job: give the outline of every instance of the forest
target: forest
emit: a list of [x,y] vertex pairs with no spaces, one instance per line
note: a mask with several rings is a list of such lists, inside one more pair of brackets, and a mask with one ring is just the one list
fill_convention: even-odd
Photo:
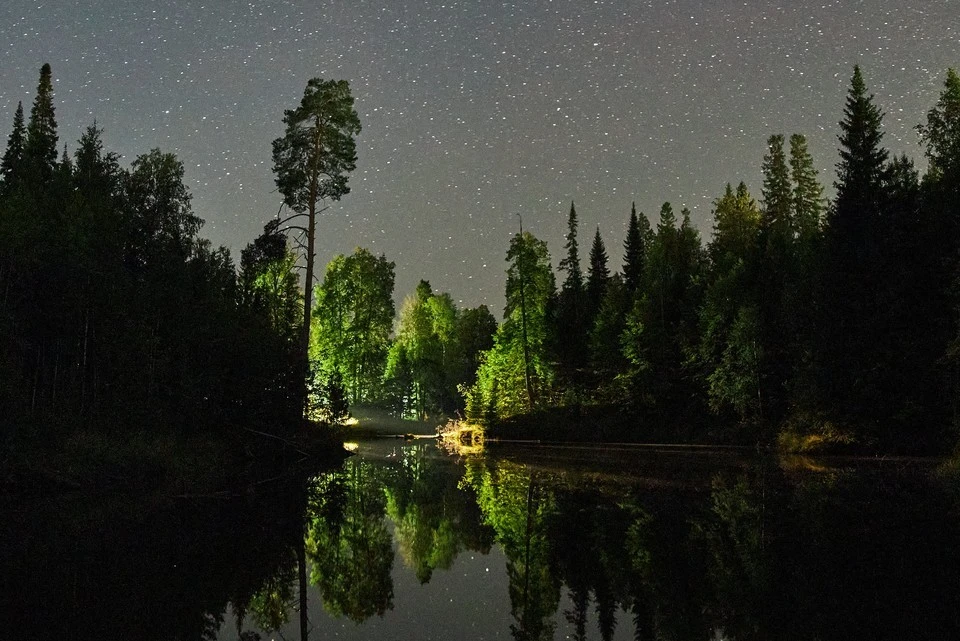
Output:
[[[277,217],[235,259],[198,235],[203,222],[193,211],[183,165],[173,154],[151,149],[126,168],[104,146],[97,122],[87,128],[72,150],[58,136],[50,65],[44,65],[30,113],[18,106],[0,167],[0,440],[6,449],[26,441],[57,440],[83,426],[112,434],[151,431],[243,441],[255,433],[287,438],[303,428],[303,415],[329,425],[345,418],[348,404],[383,406],[403,418],[467,417],[505,438],[776,444],[790,450],[825,448],[883,452],[948,453],[957,443],[960,210],[960,77],[949,69],[939,99],[916,129],[925,155],[923,173],[905,156],[892,156],[883,143],[883,112],[855,66],[840,123],[834,198],[829,201],[803,134],[771,135],[761,162],[762,192],[753,196],[743,182],[727,184],[713,203],[713,232],[705,242],[688,212],[664,203],[654,221],[632,208],[622,249],[608,251],[597,228],[583,269],[576,206],[569,206],[566,241],[555,273],[549,247],[528,230],[516,234],[506,251],[506,304],[500,324],[485,306],[464,310],[425,280],[395,308],[393,263],[362,248],[329,262],[315,289],[300,284],[312,281],[316,205],[348,194],[347,177],[357,161],[352,138],[361,130],[346,83],[311,80],[300,106],[285,113],[286,134],[273,145],[274,170],[286,207],[309,220],[307,227]],[[309,165],[312,121],[337,134]],[[326,90],[342,98],[337,111],[325,114],[316,98]],[[330,179],[322,184],[307,179],[310,166]]]
[[[574,440],[775,444],[784,449],[887,452],[947,452],[956,445],[958,382],[958,218],[960,214],[960,77],[949,69],[939,98],[917,130],[927,164],[923,175],[907,156],[892,156],[883,144],[883,112],[855,66],[840,124],[834,199],[829,201],[803,134],[771,135],[761,162],[762,190],[756,198],[742,182],[727,185],[713,202],[713,232],[705,243],[687,212],[664,202],[655,221],[631,208],[621,262],[606,249],[598,226],[583,269],[576,204],[569,208],[566,241],[555,273],[547,244],[522,229],[507,250],[506,306],[499,326],[485,307],[458,312],[448,294],[435,294],[426,280],[406,298],[393,326],[391,263],[363,252],[333,261],[318,292],[320,322],[313,354],[319,370],[342,374],[352,402],[380,402],[407,416],[463,412],[501,438]],[[373,315],[358,294],[336,298],[351,260],[370,277],[353,276],[353,288],[380,283],[379,331],[369,330]],[[338,300],[353,300],[359,307],[345,312]]]

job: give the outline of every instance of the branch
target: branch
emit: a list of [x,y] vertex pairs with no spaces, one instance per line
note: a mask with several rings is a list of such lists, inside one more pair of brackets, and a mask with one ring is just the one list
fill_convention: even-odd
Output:
[[[297,218],[302,217],[308,216],[308,212],[300,212],[278,221],[277,225],[279,226]],[[279,219],[279,211],[277,217]]]
[[291,230],[296,230],[301,232],[305,234],[309,232],[307,229],[301,226],[295,225],[289,225],[277,231],[284,232]]

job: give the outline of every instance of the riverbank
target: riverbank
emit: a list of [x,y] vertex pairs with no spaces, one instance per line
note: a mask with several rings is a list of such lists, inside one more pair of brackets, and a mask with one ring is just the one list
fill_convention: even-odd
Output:
[[9,493],[42,494],[65,492],[134,492],[166,497],[209,495],[226,492],[275,477],[291,467],[305,463],[339,463],[345,455],[338,431],[316,426],[306,426],[292,436],[281,437],[250,428],[234,427],[228,430],[207,431],[197,434],[186,434],[167,428],[153,426],[129,429],[61,428],[50,427],[8,444],[0,456],[0,488]]
[[709,446],[730,446],[774,449],[782,453],[877,456],[881,455],[942,456],[952,454],[945,443],[922,441],[905,442],[891,437],[886,439],[855,437],[858,431],[849,427],[845,429],[826,421],[791,422],[781,426],[737,425],[732,418],[709,415],[660,415],[655,413],[636,411],[618,405],[571,405],[541,409],[530,413],[485,422],[484,436],[489,441],[533,441],[567,443],[613,443],[648,444],[666,443]]

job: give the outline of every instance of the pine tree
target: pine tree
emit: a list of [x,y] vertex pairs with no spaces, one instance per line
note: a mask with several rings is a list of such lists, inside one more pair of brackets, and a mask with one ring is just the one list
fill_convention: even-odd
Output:
[[858,263],[866,268],[864,253],[878,233],[876,226],[881,204],[888,152],[881,145],[884,134],[882,130],[882,111],[873,103],[873,94],[868,94],[859,66],[855,66],[844,112],[845,118],[840,124],[840,161],[837,166],[836,197],[830,218],[830,228],[837,251],[841,252],[847,265]]
[[762,168],[764,177],[762,193],[763,203],[763,215],[761,221],[761,233],[765,252],[785,250],[791,236],[792,192],[784,148],[784,135],[776,134],[768,138],[768,154],[764,156]]
[[552,348],[558,358],[562,372],[574,384],[579,377],[575,373],[585,365],[587,357],[587,341],[586,306],[583,275],[580,265],[577,237],[577,214],[573,203],[571,202],[565,248],[568,255],[559,263],[559,269],[567,273],[560,292],[556,314],[555,325],[552,329]]
[[356,167],[356,155],[355,136],[360,133],[361,127],[348,82],[314,78],[308,81],[298,108],[284,111],[285,134],[272,142],[275,181],[284,203],[298,215],[305,217],[306,229],[304,319],[301,328],[302,365],[304,376],[308,377],[314,275],[316,222],[319,202],[323,200],[337,201],[349,192],[348,176]]
[[825,208],[825,201],[823,195],[823,187],[819,182],[812,158],[808,150],[806,138],[800,134],[793,134],[790,139],[790,167],[793,186],[793,222],[796,236],[801,245],[807,245],[818,236],[822,225]]
[[23,159],[27,133],[25,125],[22,102],[19,102],[14,116],[13,129],[8,139],[8,143],[0,164],[0,178],[2,178],[2,187],[5,192],[9,192],[17,182],[22,173],[21,166]]
[[956,189],[960,178],[960,77],[952,67],[947,72],[944,88],[939,97],[938,104],[927,113],[927,123],[916,128],[925,147],[924,153],[929,162],[926,180],[942,182],[953,185]]
[[639,288],[643,274],[649,242],[652,235],[648,221],[642,213],[638,216],[634,203],[633,202],[626,237],[624,244],[623,272],[626,286],[630,292],[635,292]]
[[[891,425],[884,395],[885,377],[884,352],[895,338],[889,334],[890,309],[887,301],[894,291],[884,254],[889,245],[893,217],[883,214],[889,203],[887,152],[882,146],[882,114],[867,91],[859,66],[855,68],[847,98],[841,128],[836,198],[829,214],[825,234],[824,275],[815,336],[810,367],[818,388],[815,394],[820,410],[842,421],[876,419],[875,428],[886,429]],[[879,432],[870,437],[880,438]]]
[[586,291],[588,306],[593,315],[597,313],[606,290],[610,277],[608,265],[608,258],[598,225],[590,252],[590,263]]
[[572,295],[580,296],[583,291],[583,276],[580,264],[577,236],[577,216],[574,203],[572,201],[568,219],[568,230],[564,247],[567,252],[566,257],[559,262],[559,270],[566,272],[567,275],[562,287],[563,292],[568,292]]
[[29,122],[27,126],[27,136],[24,152],[25,157],[30,165],[31,171],[37,172],[35,179],[44,180],[51,178],[57,159],[58,139],[53,100],[52,74],[50,64],[44,64],[41,69],[37,93],[31,110]]

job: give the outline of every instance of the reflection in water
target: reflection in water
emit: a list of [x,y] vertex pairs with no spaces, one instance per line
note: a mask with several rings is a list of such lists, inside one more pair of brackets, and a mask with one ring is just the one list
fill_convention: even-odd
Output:
[[560,584],[551,566],[552,548],[548,530],[556,514],[556,502],[552,492],[537,479],[538,475],[524,467],[504,462],[500,465],[484,465],[481,459],[469,460],[464,480],[476,493],[485,523],[493,527],[497,540],[508,559],[507,569],[511,610],[515,623],[511,627],[514,638],[520,640],[553,639],[556,624],[552,619],[560,599]]
[[[3,504],[0,538],[2,636],[40,638],[75,636],[78,629],[107,638],[178,639],[230,639],[295,638],[299,631],[298,550],[306,552],[311,640],[463,636],[462,617],[475,638],[554,639],[892,639],[955,638],[960,632],[959,483],[918,462],[833,464],[652,453],[611,461],[580,451],[559,458],[539,449],[457,459],[443,456],[433,445],[419,444],[366,447],[337,470],[266,493],[251,492],[229,500],[192,500],[164,507],[130,504],[130,498],[85,501],[67,497]],[[500,577],[482,584],[469,574],[486,568]],[[428,601],[431,586],[440,583],[444,602]],[[403,607],[421,613],[405,624]]]
[[394,558],[391,536],[384,519],[385,501],[381,469],[353,457],[346,462],[341,471],[331,473],[318,480],[310,507],[306,546],[307,556],[312,563],[311,584],[319,587],[325,609],[334,616],[344,616],[358,623],[375,614],[380,616],[393,607],[393,584],[391,574]]

